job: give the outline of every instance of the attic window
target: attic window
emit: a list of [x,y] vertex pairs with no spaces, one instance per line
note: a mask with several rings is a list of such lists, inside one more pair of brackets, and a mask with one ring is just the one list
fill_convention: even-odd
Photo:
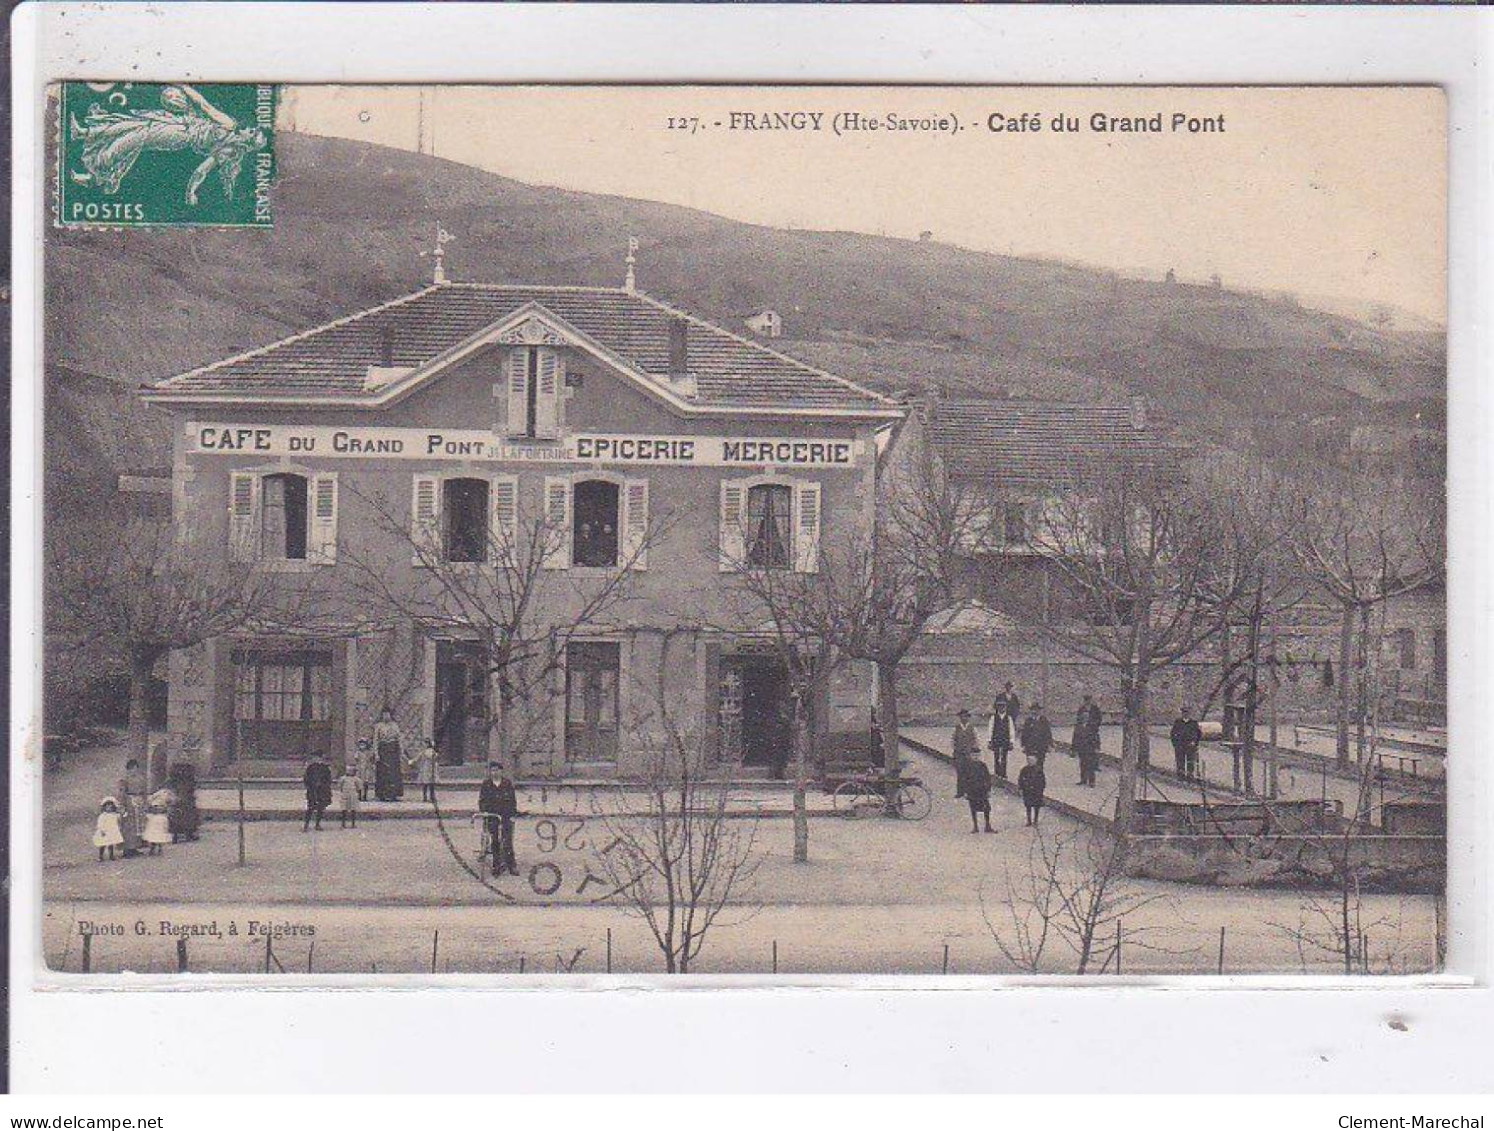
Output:
[[563,360],[559,351],[552,348],[519,346],[510,350],[507,357],[507,432],[513,438],[552,439],[558,437],[561,392],[565,379]]

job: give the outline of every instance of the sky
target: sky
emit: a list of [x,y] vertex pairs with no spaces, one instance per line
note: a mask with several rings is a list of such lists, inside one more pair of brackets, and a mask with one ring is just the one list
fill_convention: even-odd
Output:
[[[1229,287],[1289,291],[1305,298],[1328,296],[1366,309],[1381,303],[1444,324],[1446,296],[1446,109],[1442,91],[1431,87],[1189,88],[1099,87],[526,87],[302,86],[282,94],[281,127],[427,152],[529,183],[667,202],[764,225],[931,238],[972,249],[1072,261],[1155,278],[1172,268],[1184,280],[1219,278]],[[852,115],[884,122],[884,129],[835,131]],[[947,128],[887,130],[888,116]],[[1095,128],[1121,118],[1152,129]],[[781,120],[800,129],[747,128]],[[1078,128],[1054,131],[1058,118]]]

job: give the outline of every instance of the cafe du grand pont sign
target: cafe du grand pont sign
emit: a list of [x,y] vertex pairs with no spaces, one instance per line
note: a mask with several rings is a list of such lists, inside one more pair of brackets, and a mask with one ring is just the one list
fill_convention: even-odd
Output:
[[476,461],[506,463],[565,463],[718,467],[771,466],[814,468],[852,468],[855,464],[855,441],[848,439],[766,437],[579,434],[552,441],[513,441],[483,430],[431,430],[392,428],[271,426],[190,422],[186,427],[188,454],[221,454],[287,457]]

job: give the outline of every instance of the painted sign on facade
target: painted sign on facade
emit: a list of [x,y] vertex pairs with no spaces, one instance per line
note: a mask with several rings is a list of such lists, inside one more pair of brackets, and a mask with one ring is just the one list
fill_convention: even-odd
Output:
[[378,427],[312,427],[191,422],[186,425],[187,453],[306,457],[476,461],[507,463],[535,462],[716,467],[773,466],[804,468],[853,468],[856,461],[855,443],[852,439],[681,435],[576,434],[556,441],[515,441],[486,430],[438,430]]

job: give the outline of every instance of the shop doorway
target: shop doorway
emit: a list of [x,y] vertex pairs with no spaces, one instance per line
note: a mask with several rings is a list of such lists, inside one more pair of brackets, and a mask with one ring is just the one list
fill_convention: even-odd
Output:
[[780,779],[785,776],[790,757],[791,701],[788,673],[776,657],[742,657],[741,662],[741,749],[743,766],[766,769],[772,777]]
[[437,641],[434,724],[434,737],[442,765],[457,766],[469,762],[484,762],[487,756],[489,723],[488,700],[489,665],[487,649],[479,644],[456,641]]

